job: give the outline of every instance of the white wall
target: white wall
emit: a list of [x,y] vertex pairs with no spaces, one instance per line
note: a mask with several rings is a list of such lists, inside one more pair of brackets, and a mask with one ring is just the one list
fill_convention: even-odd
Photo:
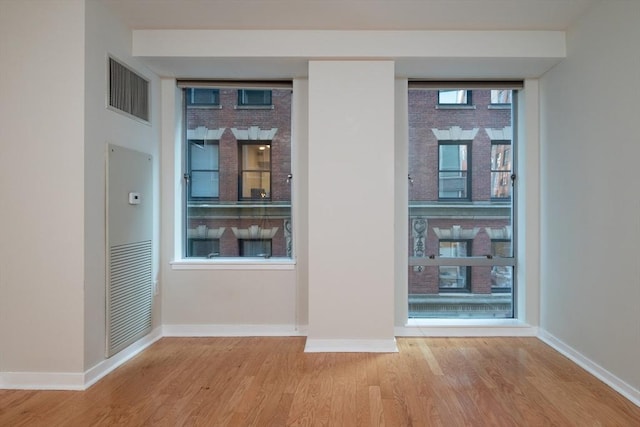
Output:
[[85,8],[83,2],[58,1],[40,2],[1,1],[0,6],[0,60],[2,64],[0,83],[0,289],[0,372],[26,373],[31,372],[70,373],[83,371],[84,337],[83,285],[84,281],[84,61]]
[[540,80],[542,128],[541,283],[541,325],[550,338],[576,351],[635,389],[636,399],[640,400],[640,269],[640,200],[638,166],[640,143],[638,104],[640,97],[640,56],[637,51],[640,38],[640,2],[623,0],[600,2],[567,33],[568,57]]
[[176,252],[176,243],[180,237],[181,224],[180,217],[182,200],[181,147],[181,98],[174,79],[162,79],[162,86],[162,231],[161,275],[162,319],[166,333],[180,335],[235,334],[295,334],[297,326],[296,297],[296,272],[292,266],[281,266],[249,269],[245,266],[216,268],[212,269],[186,265],[171,266],[172,261],[181,258]]
[[[394,185],[395,89],[393,61],[310,61],[309,66],[309,325],[307,349],[335,349],[336,342],[353,340],[345,346],[354,351],[359,340],[369,341],[384,349],[395,348],[393,335],[394,259]],[[376,208],[362,211],[365,206]]]
[[[86,1],[85,90],[85,147],[84,154],[85,198],[84,211],[85,225],[84,229],[85,285],[85,369],[91,368],[105,358],[105,283],[106,279],[105,248],[105,214],[106,146],[110,143],[148,153],[153,156],[154,180],[154,216],[153,276],[157,279],[159,267],[159,218],[160,194],[159,190],[160,140],[160,85],[159,78],[138,60],[131,57],[131,31],[100,1]],[[150,80],[151,106],[151,124],[141,122],[107,108],[106,94],[108,77],[107,68],[108,54],[113,56]],[[160,325],[160,298],[156,297],[153,307],[153,328]]]

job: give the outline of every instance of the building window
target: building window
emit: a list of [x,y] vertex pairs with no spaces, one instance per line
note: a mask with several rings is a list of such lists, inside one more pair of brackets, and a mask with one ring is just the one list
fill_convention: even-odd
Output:
[[469,143],[459,143],[441,142],[439,145],[439,172],[438,177],[439,199],[449,199],[470,200],[470,181],[471,177],[467,167],[470,165],[470,147]]
[[256,90],[242,89],[238,91],[238,106],[272,106],[272,90]]
[[[507,292],[511,292],[513,285],[513,266],[493,266],[491,270],[491,291],[496,293]],[[513,257],[512,243],[511,240],[505,239],[492,239],[491,242],[492,255],[495,257],[509,258]]]
[[216,106],[220,105],[220,100],[219,89],[199,88],[188,88],[185,93],[187,105],[192,106]]
[[272,248],[272,244],[271,240],[263,239],[245,239],[239,240],[240,248],[240,256],[245,257],[258,257],[267,258],[271,257]]
[[[244,89],[241,82],[235,87],[228,87],[228,81],[216,88],[215,82],[210,82],[211,91],[202,93],[209,101],[218,100],[219,108],[204,108],[190,104],[189,98],[196,94],[188,82],[178,82],[184,93],[183,112],[184,133],[182,167],[178,176],[184,178],[183,195],[182,239],[177,239],[179,250],[183,257],[217,258],[213,262],[226,258],[250,257],[292,258],[292,215],[290,178],[292,165],[291,146],[291,121],[292,91],[285,83],[278,82],[279,87],[257,90],[253,82],[245,83],[252,89]],[[236,108],[239,93],[264,95],[272,105],[268,108]]]
[[491,104],[499,104],[497,105],[512,104],[512,90],[491,90],[490,92]]
[[206,200],[217,199],[219,196],[219,146],[217,141],[195,140],[188,140],[187,179],[187,192],[189,200]]
[[438,90],[438,105],[472,105],[472,98],[470,90]]
[[190,237],[192,238],[188,238],[187,245],[187,256],[192,257],[211,258],[219,256],[220,246],[219,239],[213,239]]
[[[439,288],[441,292],[465,292],[471,290],[471,267],[465,266],[439,266]],[[451,257],[455,258],[462,257],[467,257],[471,252],[471,240],[439,240],[439,257]]]
[[267,144],[259,144],[242,142],[239,146],[240,148],[240,162],[241,166],[240,185],[240,198],[253,200],[260,199],[271,199],[271,146]]
[[512,153],[510,141],[492,141],[491,148],[491,198],[496,199],[507,199],[511,197],[511,189]]

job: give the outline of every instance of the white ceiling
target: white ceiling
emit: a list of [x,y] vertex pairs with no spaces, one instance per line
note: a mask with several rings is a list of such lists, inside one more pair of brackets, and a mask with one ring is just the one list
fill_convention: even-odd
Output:
[[[364,30],[565,30],[599,0],[102,0],[132,29],[243,29],[266,30],[271,29]],[[220,58],[145,58],[145,62],[159,75],[183,78],[291,78],[306,75],[306,60],[232,60]],[[557,61],[514,60],[483,62],[446,61],[425,58],[396,63],[396,73],[401,76],[424,77],[420,72],[428,69],[432,78],[517,78],[538,77]],[[252,74],[252,70],[259,70],[259,76]]]
[[591,6],[601,0],[103,0],[133,29],[305,29],[328,30],[565,30]]

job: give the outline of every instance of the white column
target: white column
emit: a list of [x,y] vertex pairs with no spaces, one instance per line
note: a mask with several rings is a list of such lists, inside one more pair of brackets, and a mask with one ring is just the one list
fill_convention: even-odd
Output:
[[309,65],[309,205],[309,327],[306,351],[396,351],[394,332],[394,108],[394,63],[390,61],[311,61]]

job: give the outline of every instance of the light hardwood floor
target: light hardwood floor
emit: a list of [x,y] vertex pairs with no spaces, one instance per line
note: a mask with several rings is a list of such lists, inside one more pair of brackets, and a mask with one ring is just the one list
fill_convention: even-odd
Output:
[[536,338],[398,338],[399,354],[333,353],[303,353],[305,337],[257,338],[164,338],[84,392],[0,390],[0,426],[179,426],[183,425],[228,426],[448,426],[640,426],[640,409]]

